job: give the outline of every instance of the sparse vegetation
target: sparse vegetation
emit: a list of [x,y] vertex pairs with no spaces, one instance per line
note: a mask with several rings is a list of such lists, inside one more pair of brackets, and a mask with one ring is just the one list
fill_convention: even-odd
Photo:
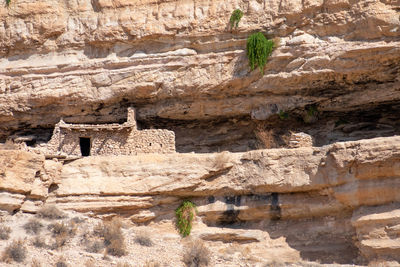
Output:
[[210,261],[210,251],[205,247],[204,243],[200,240],[198,240],[190,242],[185,252],[183,257],[183,261],[187,267],[193,267],[208,266]]
[[264,67],[266,63],[268,58],[272,53],[274,46],[274,42],[266,38],[263,33],[259,32],[253,34],[248,37],[246,50],[249,61],[249,63],[251,70],[254,70],[256,66],[258,66],[262,75],[264,74]]
[[289,118],[289,114],[286,112],[281,110],[280,112],[279,110],[278,116],[279,114],[279,118],[282,120],[285,120]]
[[153,246],[153,242],[152,241],[148,236],[148,232],[141,231],[141,232],[136,233],[136,237],[135,237],[134,241],[142,246],[146,246],[149,247]]
[[36,234],[40,233],[41,229],[42,229],[43,225],[39,220],[31,218],[26,224],[25,223],[23,227],[28,234]]
[[11,244],[7,246],[3,252],[2,256],[2,260],[6,262],[11,262],[13,261],[18,262],[22,262],[24,261],[26,257],[27,251],[26,247],[24,246],[24,242],[21,240],[17,240],[19,241],[14,240]]
[[237,28],[242,17],[243,17],[243,12],[239,9],[237,9],[233,11],[230,18],[230,24],[232,30],[234,27]]
[[56,267],[68,267],[68,266],[65,259],[62,257],[61,257],[57,260]]
[[273,129],[269,129],[263,124],[265,123],[258,123],[256,128],[254,132],[256,136],[260,143],[259,143],[258,147],[259,149],[263,149],[267,148],[268,149],[273,148],[277,147],[276,146],[275,138],[274,137],[275,133]]
[[58,222],[49,225],[48,228],[51,232],[53,236],[54,238],[55,236],[55,241],[51,247],[53,249],[57,249],[63,246],[67,243],[69,239],[75,235],[76,231],[76,226],[72,221],[68,224],[67,224],[63,222],[59,223]]
[[111,242],[107,247],[107,253],[110,255],[114,256],[119,257],[123,256],[127,254],[124,242],[124,239],[113,239],[115,240],[111,240]]
[[10,236],[11,230],[11,228],[3,225],[0,225],[0,240],[8,240]]
[[8,7],[11,3],[11,0],[6,0],[6,4]]
[[47,246],[44,240],[44,238],[38,235],[36,236],[35,236],[32,242],[33,245],[37,248],[45,248]]
[[64,213],[56,207],[52,205],[48,205],[50,206],[45,206],[40,209],[37,213],[37,215],[43,218],[50,219],[48,220],[62,219],[66,217]]
[[87,243],[86,247],[86,251],[92,253],[99,253],[103,250],[104,246],[104,243],[102,241],[96,240],[95,241],[89,242]]
[[306,106],[305,112],[303,116],[303,119],[305,123],[312,123],[316,121],[318,116],[318,109],[316,105],[311,105],[307,107]]
[[106,246],[106,250],[108,254],[119,257],[127,254],[125,247],[125,242],[124,237],[121,230],[122,223],[119,219],[114,219],[109,222],[100,223],[95,227],[94,231],[94,235],[98,236],[103,238],[104,244]]
[[48,229],[52,232],[53,236],[57,236],[60,235],[65,234],[72,237],[73,236],[75,235],[76,231],[76,225],[73,223],[72,222],[68,223],[60,222],[62,223],[59,222],[51,224],[48,227]]
[[181,235],[184,237],[188,236],[190,234],[192,227],[192,222],[194,218],[195,214],[196,207],[195,204],[190,201],[186,200],[176,209],[177,225],[177,227]]

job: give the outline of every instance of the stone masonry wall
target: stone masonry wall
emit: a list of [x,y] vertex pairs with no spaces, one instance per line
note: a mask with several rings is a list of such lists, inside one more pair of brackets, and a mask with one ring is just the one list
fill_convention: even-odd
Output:
[[63,153],[76,156],[81,156],[79,137],[87,137],[91,138],[91,144],[90,155],[130,155],[138,153],[171,153],[175,152],[175,136],[174,132],[166,130],[139,130],[129,127],[122,127],[119,129],[96,128],[90,129],[82,127],[81,129],[60,127],[58,124],[54,131],[52,138],[47,145],[46,152],[52,154]]

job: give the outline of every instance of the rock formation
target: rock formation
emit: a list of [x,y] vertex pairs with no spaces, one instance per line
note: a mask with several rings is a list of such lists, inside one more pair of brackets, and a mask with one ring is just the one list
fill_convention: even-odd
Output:
[[[303,258],[325,262],[360,263],[382,257],[391,260],[399,260],[398,246],[399,202],[399,181],[400,137],[388,137],[369,140],[339,143],[319,148],[260,150],[242,153],[200,154],[145,154],[136,156],[98,157],[83,158],[64,165],[52,160],[45,160],[43,156],[20,151],[3,150],[1,159],[7,167],[1,173],[2,180],[0,190],[5,191],[0,201],[1,209],[36,212],[43,202],[55,204],[62,209],[83,212],[91,212],[100,216],[107,214],[119,214],[136,223],[169,221],[174,219],[174,211],[183,199],[190,198],[196,204],[202,223],[210,227],[193,233],[204,240],[234,242],[264,242],[262,236],[266,234],[270,237],[285,237],[287,245],[300,253]],[[234,230],[218,230],[222,227],[235,226]],[[259,233],[252,236],[250,229],[258,229]],[[377,237],[378,230],[386,235]]]
[[[138,130],[167,129],[175,132],[176,153],[167,155],[153,154],[111,157],[99,156],[74,160],[48,159],[42,154],[14,149],[0,143],[0,209],[24,218],[46,204],[53,204],[62,209],[86,214],[94,220],[118,215],[141,227],[153,227],[161,234],[164,228],[173,231],[174,211],[184,199],[191,199],[197,206],[197,216],[192,235],[236,258],[223,244],[237,244],[251,251],[251,255],[240,259],[232,265],[260,263],[276,258],[294,263],[303,260],[345,264],[373,264],[381,260],[391,265],[400,263],[400,137],[400,9],[400,2],[384,0],[261,0],[213,1],[55,0],[14,0],[0,8],[0,141],[26,142],[30,151],[48,142],[56,124],[62,118],[69,124],[124,124],[129,106],[137,107]],[[249,68],[245,50],[247,36],[259,30],[278,44],[265,66],[264,74]],[[236,30],[229,27],[229,16],[238,7],[245,13]],[[216,266],[225,266],[226,261],[215,262]]]

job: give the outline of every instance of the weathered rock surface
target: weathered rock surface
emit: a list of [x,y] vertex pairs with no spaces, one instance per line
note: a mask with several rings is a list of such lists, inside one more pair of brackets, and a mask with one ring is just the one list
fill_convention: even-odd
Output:
[[[241,153],[150,155],[85,158],[65,163],[45,159],[44,155],[12,150],[0,150],[0,209],[12,213],[19,211],[34,213],[45,203],[97,217],[108,217],[117,213],[140,225],[174,221],[174,210],[185,198],[196,202],[198,219],[193,234],[212,243],[230,242],[248,244],[261,260],[267,253],[291,262],[306,258],[327,263],[364,263],[378,259],[400,261],[399,213],[400,193],[400,123],[400,2],[384,0],[323,0],[215,1],[53,0],[12,0],[10,6],[0,6],[0,141],[11,138],[33,145],[48,140],[55,124],[63,117],[66,122],[77,123],[123,122],[127,106],[136,106],[139,128],[166,128],[175,131],[177,152],[214,152],[227,150]],[[278,46],[268,61],[263,76],[258,70],[250,71],[245,52],[246,38],[254,31],[261,31],[271,37],[279,37]],[[254,150],[261,147],[255,130],[268,132],[273,147],[282,147],[282,136],[291,131],[305,133],[307,147],[292,149]],[[229,29],[229,18],[234,8],[241,8],[245,14],[236,30]]]
[[[276,108],[300,115],[308,104],[316,104],[320,112],[337,114],[361,112],[381,113],[388,108],[395,110],[386,116],[398,114],[399,106],[394,105],[399,99],[400,25],[398,13],[399,3],[395,1],[324,1],[320,0],[298,1],[169,1],[160,3],[152,1],[53,1],[18,0],[11,3],[10,7],[1,7],[0,32],[0,140],[14,133],[20,135],[35,134],[37,139],[42,141],[49,138],[48,134],[62,116],[68,122],[92,123],[97,122],[116,122],[125,119],[125,107],[132,104],[138,108],[138,119],[150,127],[157,123],[171,129],[180,124],[189,125],[194,120],[206,120],[240,118],[249,124],[249,116],[255,109],[264,114],[263,119],[270,119]],[[256,29],[280,38],[280,45],[270,59],[263,76],[257,70],[250,72],[245,54],[245,39]],[[247,136],[245,125],[237,124],[226,133],[220,123],[215,123],[216,132],[205,135],[194,143],[203,142],[202,148],[193,148],[191,144],[180,143],[179,139],[194,138],[188,131],[181,131],[177,143],[181,151],[199,150],[215,146],[215,138],[221,143],[232,137],[236,141],[227,146],[229,150],[244,151],[253,146],[243,141]],[[239,6],[245,14],[237,30],[232,31],[227,27],[231,11]],[[390,125],[395,133],[399,132],[399,122]],[[233,135],[234,127],[239,128],[239,136]],[[382,130],[371,134],[374,138],[382,134]],[[355,139],[360,139],[363,134],[355,133]],[[197,134],[203,128],[197,127]]]
[[[58,162],[47,160],[35,154],[18,151],[1,151],[2,160],[16,158],[20,160],[9,162],[2,178],[3,184],[16,183],[16,179],[27,172],[25,168],[17,169],[21,166],[29,166],[34,170],[46,169],[45,175],[35,176],[35,172],[31,172],[31,180],[23,182],[24,190],[7,192],[6,186],[0,198],[0,208],[9,211],[20,209],[27,212],[35,212],[42,202],[54,204],[63,209],[90,213],[96,216],[122,215],[135,223],[173,221],[175,215],[174,211],[183,199],[190,199],[196,203],[198,216],[203,224],[195,235],[207,241],[250,243],[264,242],[269,238],[283,236],[290,247],[299,252],[301,257],[326,262],[352,263],[383,258],[399,261],[398,210],[400,182],[400,137],[388,137],[359,141],[339,143],[323,147],[261,150],[242,153],[196,154],[146,154],[134,156],[107,157],[103,156],[82,158],[62,165]],[[253,232],[246,232],[249,228],[268,234],[267,239]],[[241,231],[228,230],[232,227]],[[212,229],[206,226],[219,226]]]

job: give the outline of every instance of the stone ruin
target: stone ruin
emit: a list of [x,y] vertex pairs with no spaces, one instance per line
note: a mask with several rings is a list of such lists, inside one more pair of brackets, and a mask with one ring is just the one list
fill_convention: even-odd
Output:
[[175,135],[173,131],[161,129],[152,129],[138,130],[137,127],[134,108],[128,108],[127,122],[120,124],[115,123],[111,124],[73,124],[65,123],[62,119],[56,124],[50,141],[41,149],[45,154],[50,155],[81,156],[110,155],[131,155],[139,153],[171,153],[175,152]]

